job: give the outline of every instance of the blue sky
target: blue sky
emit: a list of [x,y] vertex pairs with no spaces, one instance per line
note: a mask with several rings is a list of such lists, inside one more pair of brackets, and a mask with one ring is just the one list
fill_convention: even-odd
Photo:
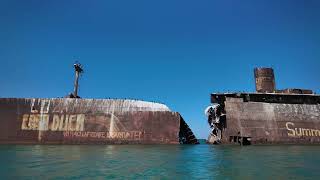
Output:
[[206,138],[209,131],[203,111],[209,103],[211,92],[236,91],[254,91],[253,67],[269,66],[275,68],[277,88],[297,87],[313,89],[320,94],[320,0],[271,0],[215,1],[211,0],[193,1],[188,0],[136,1],[127,0],[107,1],[102,0],[86,1],[56,1],[30,0],[26,1],[0,0],[0,97],[61,97],[72,91],[73,75],[72,65],[76,58],[85,66],[85,73],[80,82],[80,95],[84,98],[130,98],[161,102],[167,104],[172,110],[180,112],[198,137]]

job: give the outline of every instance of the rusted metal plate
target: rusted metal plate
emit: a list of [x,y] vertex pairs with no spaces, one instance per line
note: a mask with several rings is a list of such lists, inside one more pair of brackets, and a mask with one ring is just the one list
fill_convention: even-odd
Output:
[[269,92],[274,92],[276,88],[275,87],[275,81],[274,72],[272,68],[255,68],[254,71],[256,86],[256,91],[259,92],[265,93],[266,92],[271,93]]
[[[226,114],[226,125],[222,131],[222,143],[232,143],[232,137],[249,137],[252,144],[284,144],[288,143],[301,144],[320,144],[320,96],[310,95],[286,95],[287,97],[277,94],[267,95],[261,100],[265,101],[260,103],[259,99],[264,97],[260,93],[255,98],[255,94],[242,94],[238,95],[234,94],[232,98],[230,94],[225,95],[219,95],[218,99],[223,99],[224,111]],[[277,104],[276,100],[281,97],[285,98],[287,103],[283,103],[281,99]],[[289,101],[291,97],[293,101]],[[212,95],[215,97],[218,95]]]
[[83,99],[30,99],[2,98],[0,101],[0,143],[19,143],[48,144],[52,143],[57,144],[179,144],[180,118],[179,113],[171,112],[165,105],[140,101],[120,100],[105,100]]
[[276,90],[276,93],[280,93],[291,94],[313,94],[313,91],[308,89],[300,89],[294,88],[296,89],[288,89],[280,90]]
[[276,90],[274,72],[272,68],[255,68],[254,73],[256,84],[256,89],[257,93],[235,93],[211,94],[211,103],[216,104],[209,114],[208,121],[212,129],[208,139],[212,143],[227,143],[244,143],[248,144],[255,143],[290,143],[313,144],[320,144],[320,96],[313,94],[313,90],[303,89],[292,89]]

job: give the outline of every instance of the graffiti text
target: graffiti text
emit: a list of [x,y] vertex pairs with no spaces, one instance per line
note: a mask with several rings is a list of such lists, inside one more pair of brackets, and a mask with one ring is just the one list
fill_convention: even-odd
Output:
[[49,122],[49,114],[24,114],[22,120],[21,129],[24,130],[41,130],[45,131],[49,130],[54,131],[83,131],[84,129],[84,125],[85,115],[83,114],[76,114],[66,115],[54,114],[51,122]]
[[319,129],[315,129],[299,128],[294,128],[294,123],[290,122],[287,122],[286,125],[286,127],[288,131],[288,136],[292,137],[309,136],[313,136],[317,137],[320,136],[320,131]]
[[74,131],[72,132],[68,131],[63,133],[64,137],[73,137],[84,138],[88,138],[107,139],[118,139],[137,140],[141,140],[142,136],[143,133],[140,131],[135,131],[117,132],[111,132],[113,133],[107,132],[80,132]]

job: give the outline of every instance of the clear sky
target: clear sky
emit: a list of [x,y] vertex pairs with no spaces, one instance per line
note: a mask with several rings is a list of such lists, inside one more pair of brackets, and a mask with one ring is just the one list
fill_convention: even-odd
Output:
[[297,87],[313,89],[320,94],[320,0],[240,0],[198,0],[183,0],[179,1],[171,0],[152,1],[130,0],[99,1],[61,0],[48,1],[44,0],[0,0],[0,97],[62,97],[73,90],[73,64],[76,57],[84,65],[85,71],[80,83],[80,95],[84,98],[130,98],[161,102],[167,104],[172,110],[180,112],[198,138],[207,138],[209,131],[204,111],[209,102],[211,92],[236,91],[254,91],[253,67],[269,66],[275,68],[277,88]]

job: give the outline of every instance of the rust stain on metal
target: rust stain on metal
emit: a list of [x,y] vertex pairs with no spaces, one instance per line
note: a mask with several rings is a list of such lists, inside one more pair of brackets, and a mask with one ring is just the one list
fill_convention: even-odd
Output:
[[206,112],[208,116],[208,122],[212,129],[208,141],[215,144],[223,143],[227,144],[232,143],[238,143],[246,145],[251,144],[277,144],[281,143],[290,144],[320,144],[320,96],[315,94],[310,90],[293,88],[295,89],[276,90],[275,86],[273,70],[269,68],[260,68],[255,70],[256,88],[258,93],[221,93],[211,94],[211,101],[212,105],[207,108]]
[[[77,99],[64,98],[60,99],[30,99],[8,98],[0,98],[0,114],[1,120],[0,143],[27,144],[124,144],[177,144],[187,137],[181,136],[181,131],[186,131],[181,125],[183,120],[179,113],[173,112],[167,107],[162,104],[140,101],[129,100]],[[197,144],[195,137],[193,141],[185,141],[185,143]],[[193,134],[191,130],[188,132]]]
[[254,71],[256,86],[256,90],[257,92],[266,93],[270,93],[274,92],[276,88],[275,87],[275,81],[274,72],[272,68],[255,68]]

